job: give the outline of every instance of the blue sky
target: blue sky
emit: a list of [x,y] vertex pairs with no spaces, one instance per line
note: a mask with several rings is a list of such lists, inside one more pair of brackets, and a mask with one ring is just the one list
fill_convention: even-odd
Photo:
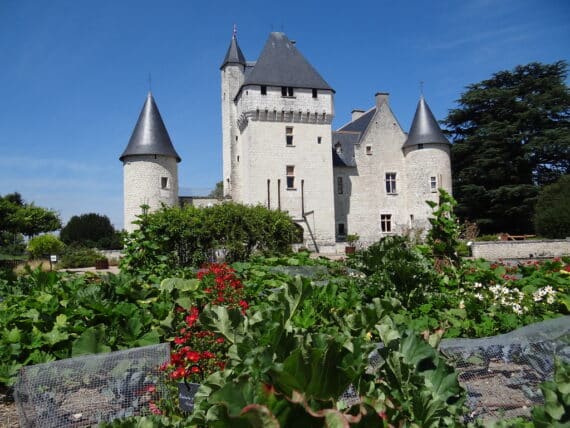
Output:
[[65,222],[73,215],[92,212],[108,215],[116,227],[122,227],[122,166],[118,158],[127,144],[149,87],[148,74],[152,74],[152,90],[174,145],[183,160],[178,169],[183,193],[206,193],[221,177],[221,128],[219,67],[231,38],[233,23],[238,25],[238,41],[248,61],[257,59],[270,31],[284,31],[335,90],[335,128],[348,121],[351,109],[372,107],[376,91],[389,91],[391,105],[403,128],[408,131],[419,96],[419,81],[424,81],[424,94],[436,117],[441,120],[467,85],[490,77],[492,73],[532,61],[551,62],[570,59],[570,1],[562,0],[351,1],[198,1],[188,0],[150,1],[141,0],[51,1],[0,0],[0,196],[18,190],[27,201],[59,211]]

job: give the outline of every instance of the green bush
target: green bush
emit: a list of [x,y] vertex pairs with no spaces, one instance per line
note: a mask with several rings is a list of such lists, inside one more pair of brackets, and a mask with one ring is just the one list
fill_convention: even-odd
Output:
[[61,252],[65,248],[65,244],[55,236],[50,234],[46,234],[39,236],[35,237],[30,240],[27,247],[27,251],[35,258],[40,258],[48,256],[52,254],[57,254]]
[[245,260],[255,252],[267,255],[290,253],[290,244],[295,240],[297,229],[290,217],[284,212],[267,209],[261,206],[254,207],[231,203],[224,203],[213,207],[199,208],[191,206],[177,207],[164,207],[158,211],[140,216],[137,222],[139,228],[127,237],[124,256],[121,262],[121,269],[143,277],[166,275],[178,268],[199,265],[213,258],[215,250],[221,252],[228,262]]
[[94,266],[96,262],[105,258],[105,257],[93,249],[77,246],[69,246],[61,257],[59,265],[60,268],[75,268],[90,267]]
[[94,213],[90,213],[77,216],[73,216],[63,228],[60,235],[63,242],[67,244],[79,244],[85,247],[96,247],[102,249],[121,249],[123,245],[122,233],[116,231],[107,216]]
[[564,238],[570,236],[570,175],[563,176],[555,183],[544,187],[538,197],[537,203],[535,207],[535,218],[534,216],[535,229],[538,234],[548,238]]

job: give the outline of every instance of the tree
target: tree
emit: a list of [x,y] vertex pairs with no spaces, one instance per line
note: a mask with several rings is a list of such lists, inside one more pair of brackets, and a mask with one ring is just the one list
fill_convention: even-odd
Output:
[[41,258],[53,254],[57,254],[62,252],[66,245],[59,239],[55,236],[50,234],[45,234],[33,238],[29,241],[27,249],[31,256],[35,258]]
[[565,238],[570,236],[570,175],[565,175],[555,183],[544,187],[539,195],[535,210],[535,215],[534,219],[536,232],[547,238]]
[[33,203],[26,204],[19,193],[12,193],[0,198],[0,232],[7,232],[13,234],[23,234],[27,236],[33,236],[42,233],[53,231],[61,228],[61,222],[58,214],[54,211],[44,208],[35,206]]
[[450,111],[444,122],[454,143],[452,149],[452,162],[454,195],[458,201],[456,212],[460,217],[476,222],[483,233],[506,231],[513,232],[532,232],[533,207],[541,186],[554,182],[559,176],[570,173],[570,91],[565,82],[568,65],[563,60],[551,64],[532,63],[496,73],[490,79],[469,85],[458,101],[459,107]]
[[224,195],[223,192],[223,181],[218,181],[220,182],[217,182],[214,189],[209,193],[208,197],[222,199]]
[[60,236],[63,242],[67,244],[79,244],[88,247],[111,248],[109,249],[122,248],[121,238],[114,228],[107,216],[95,213],[89,213],[72,217],[61,231]]

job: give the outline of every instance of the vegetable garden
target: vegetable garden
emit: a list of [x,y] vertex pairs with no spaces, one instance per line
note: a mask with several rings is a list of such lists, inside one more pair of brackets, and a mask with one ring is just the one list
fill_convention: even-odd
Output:
[[[434,232],[422,246],[401,237],[388,237],[342,262],[310,258],[308,253],[276,256],[256,256],[229,264],[206,263],[198,268],[163,264],[157,272],[149,265],[141,268],[148,276],[125,269],[118,275],[86,275],[30,270],[17,277],[5,276],[0,282],[0,382],[6,390],[13,385],[20,367],[78,356],[171,342],[171,359],[160,368],[162,381],[145,389],[148,399],[148,415],[113,420],[102,427],[154,427],[223,426],[239,427],[454,426],[493,424],[500,426],[567,426],[570,422],[570,372],[567,361],[558,361],[553,381],[542,385],[544,404],[536,406],[528,418],[493,422],[467,419],[466,394],[454,369],[436,347],[442,338],[475,338],[505,333],[525,325],[570,314],[570,258],[510,264],[452,258],[453,246],[442,244],[457,239],[444,204],[434,219]],[[176,385],[182,381],[200,383],[192,414],[180,410]],[[145,248],[152,246],[144,229]],[[150,396],[158,388],[162,395]]]

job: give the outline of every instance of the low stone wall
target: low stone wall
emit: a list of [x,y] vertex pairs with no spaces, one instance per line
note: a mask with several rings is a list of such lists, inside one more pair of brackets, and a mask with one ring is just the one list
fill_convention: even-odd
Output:
[[471,246],[471,255],[475,258],[481,258],[489,260],[506,259],[512,259],[545,258],[558,257],[564,255],[570,255],[570,238],[565,239],[553,240],[536,240],[514,241],[478,242],[473,242]]

